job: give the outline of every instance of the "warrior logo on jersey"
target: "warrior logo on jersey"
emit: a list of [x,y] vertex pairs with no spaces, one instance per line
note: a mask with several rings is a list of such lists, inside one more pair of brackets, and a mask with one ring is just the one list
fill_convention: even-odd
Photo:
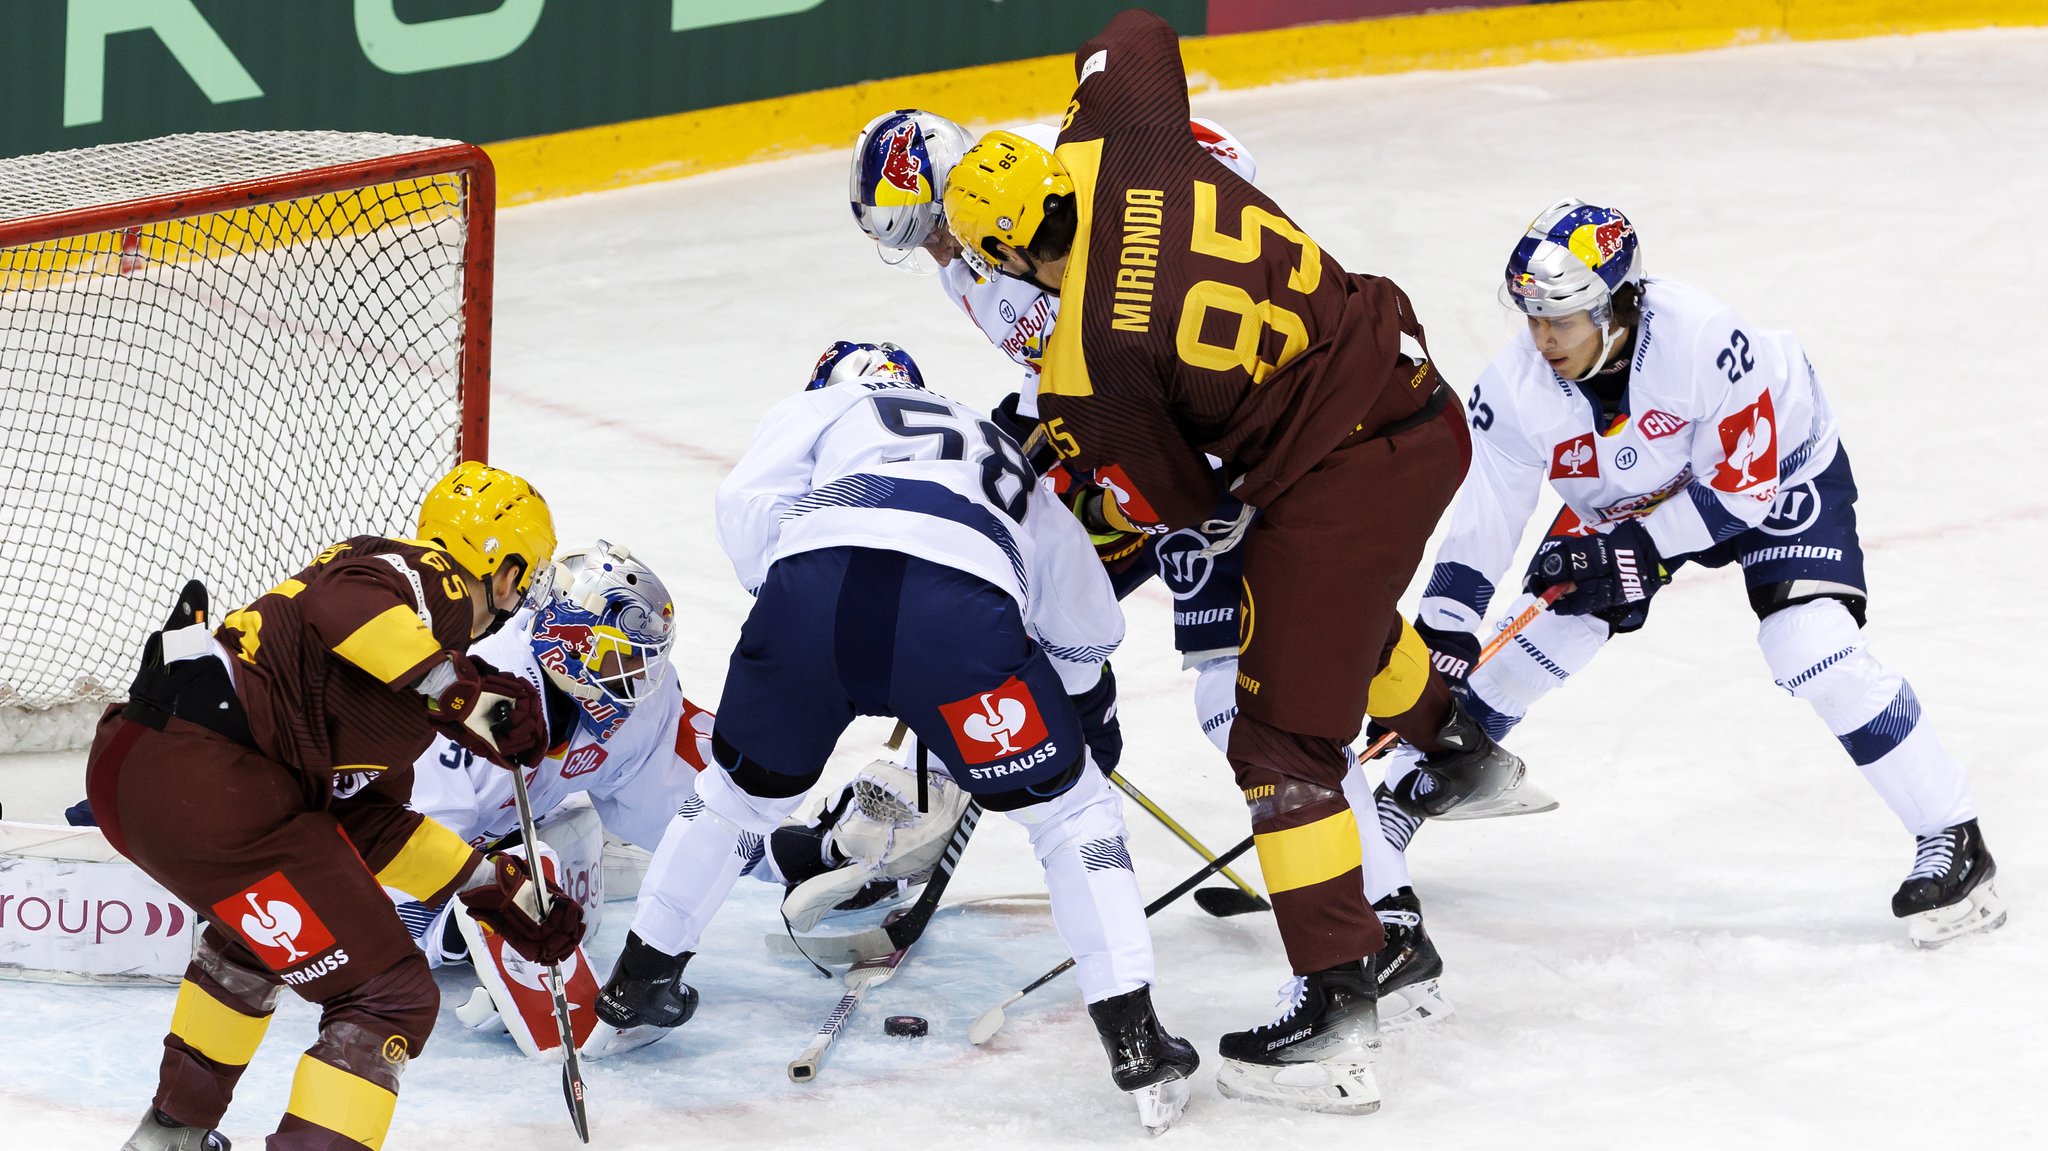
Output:
[[1766,534],[1783,537],[1796,536],[1808,529],[1818,520],[1822,507],[1822,501],[1818,487],[1811,480],[1791,488],[1779,491],[1773,500],[1770,514],[1758,527]]
[[279,973],[306,960],[335,945],[335,938],[296,888],[281,872],[274,872],[244,890],[213,905],[217,921],[233,926],[266,964]]
[[1774,483],[1778,477],[1778,460],[1774,411],[1769,392],[1765,390],[1754,403],[1720,422],[1718,429],[1726,459],[1718,465],[1710,483],[1713,488],[1730,494],[1745,492],[1761,484]]
[[1012,676],[998,688],[940,707],[965,761],[971,764],[985,763],[1021,752],[1047,740],[1048,733],[1034,698],[1027,685]]
[[1688,421],[1657,409],[1651,409],[1640,416],[1637,420],[1637,425],[1646,439],[1654,440],[1678,433],[1690,425]]
[[1592,478],[1600,475],[1593,433],[1585,433],[1555,446],[1549,479],[1582,478]]

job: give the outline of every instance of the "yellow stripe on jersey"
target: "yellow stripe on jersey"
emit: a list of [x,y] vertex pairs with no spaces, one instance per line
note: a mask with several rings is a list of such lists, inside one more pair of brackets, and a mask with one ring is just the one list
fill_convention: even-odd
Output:
[[[1067,316],[1082,317],[1086,283],[1093,201],[1097,188],[1103,141],[1098,139],[1062,145],[1055,154],[1074,182],[1078,223],[1062,284],[1061,307]],[[1054,326],[1041,365],[1040,392],[1058,395],[1083,396],[1093,395],[1082,345],[1082,326],[1079,322]]]
[[1402,633],[1389,657],[1387,665],[1376,674],[1369,685],[1367,712],[1371,717],[1384,718],[1398,716],[1415,706],[1428,682],[1431,672],[1430,652],[1426,643],[1408,621],[1401,620]]
[[1354,814],[1347,810],[1300,827],[1255,835],[1255,844],[1269,895],[1297,889],[1334,879],[1362,866],[1362,851]]
[[240,1067],[248,1064],[266,1033],[271,1016],[252,1017],[234,1009],[189,980],[183,980],[180,985],[170,1031],[207,1058],[221,1064]]
[[473,866],[474,850],[452,831],[430,818],[422,820],[394,858],[376,873],[376,879],[381,885],[399,890],[422,902],[442,891]]
[[305,1054],[298,1064],[286,1112],[373,1150],[380,1151],[395,1109],[396,1097],[392,1091]]
[[334,653],[386,683],[394,683],[440,650],[440,645],[411,606],[394,605],[367,622],[335,646]]

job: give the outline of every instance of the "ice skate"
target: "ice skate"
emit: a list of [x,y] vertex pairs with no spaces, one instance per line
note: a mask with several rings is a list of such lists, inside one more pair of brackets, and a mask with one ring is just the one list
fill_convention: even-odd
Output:
[[679,978],[693,953],[670,956],[642,942],[636,934],[628,933],[625,948],[599,996],[597,1006],[598,1021],[578,1051],[584,1058],[598,1060],[654,1043],[671,1030],[688,1021],[698,1007],[698,992]]
[[229,1139],[216,1130],[208,1130],[179,1124],[153,1107],[143,1117],[135,1131],[122,1146],[121,1151],[229,1151],[231,1145]]
[[1386,941],[1375,958],[1374,967],[1379,986],[1380,1030],[1389,1032],[1444,1019],[1455,1010],[1439,989],[1443,963],[1422,922],[1420,904],[1411,887],[1403,887],[1373,905],[1386,933]]
[[2005,923],[2008,911],[1995,889],[1996,864],[1984,843],[1975,818],[1932,835],[1918,837],[1914,868],[1892,899],[1893,915],[1906,920],[1911,942],[1921,948],[1937,948],[1963,935],[1994,930]]
[[1527,769],[1521,759],[1499,745],[1465,709],[1455,697],[1437,737],[1444,749],[1422,757],[1415,770],[1395,784],[1394,795],[1409,811],[1439,819],[1468,803],[1486,814],[1509,814],[1495,809],[1499,796],[1519,789]]
[[1378,1055],[1377,984],[1363,959],[1293,979],[1282,991],[1282,1016],[1267,1025],[1224,1035],[1219,1048],[1223,1058],[1217,1081],[1219,1091],[1227,1097],[1340,1114],[1368,1114],[1378,1109],[1381,1095],[1370,1063]]
[[1199,1057],[1190,1044],[1166,1031],[1156,1017],[1147,986],[1087,1005],[1110,1060],[1112,1078],[1118,1088],[1132,1094],[1142,1122],[1150,1134],[1161,1134],[1183,1113],[1189,1096],[1189,1077],[1199,1065]]

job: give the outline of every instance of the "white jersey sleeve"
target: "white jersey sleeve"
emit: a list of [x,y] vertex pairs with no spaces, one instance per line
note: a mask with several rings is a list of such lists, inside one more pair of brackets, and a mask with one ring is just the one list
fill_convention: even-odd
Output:
[[1108,576],[1082,525],[1044,484],[1034,488],[1025,524],[1035,543],[1030,601],[1026,613],[1026,629],[1049,657],[1070,695],[1086,692],[1098,681],[1100,667],[1123,641],[1125,621]]
[[1532,381],[1521,378],[1530,374],[1530,359],[1511,347],[1485,369],[1475,384],[1466,406],[1472,431],[1472,458],[1420,604],[1420,619],[1428,625],[1446,630],[1475,631],[1484,619],[1499,581],[1508,570],[1543,490],[1547,451],[1531,440],[1518,408],[1519,397]]
[[733,565],[739,582],[751,594],[757,594],[779,543],[781,518],[796,501],[811,490],[818,438],[859,396],[843,388],[827,388],[797,393],[776,404],[758,426],[745,455],[718,488],[715,499],[715,528],[718,541]]

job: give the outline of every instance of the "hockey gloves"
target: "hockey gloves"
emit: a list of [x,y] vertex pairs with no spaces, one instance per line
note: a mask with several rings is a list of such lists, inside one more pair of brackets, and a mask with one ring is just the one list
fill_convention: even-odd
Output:
[[506,768],[537,765],[547,750],[548,736],[544,705],[537,689],[521,676],[501,672],[486,662],[451,650],[445,669],[435,669],[422,685],[431,722],[464,747]]
[[509,853],[494,853],[486,858],[492,877],[481,885],[461,892],[459,897],[477,921],[503,937],[508,945],[528,960],[543,964],[558,964],[573,954],[582,937],[584,917],[581,906],[561,891],[552,878],[547,879],[548,909],[544,916],[538,910],[539,890],[525,859]]
[[1463,690],[1481,652],[1481,646],[1476,636],[1469,632],[1434,628],[1418,619],[1413,626],[1429,649],[1432,666],[1457,690]]
[[1645,623],[1649,599],[1670,577],[1648,532],[1636,521],[1626,521],[1605,534],[1546,539],[1533,557],[1523,590],[1536,595],[1560,583],[1574,586],[1554,603],[1552,610],[1562,615],[1592,615],[1607,621],[1617,634],[1636,630]]
[[1070,697],[1079,715],[1084,741],[1096,766],[1106,775],[1118,766],[1123,748],[1123,739],[1117,713],[1116,685],[1110,665],[1104,662],[1098,682],[1086,692]]

